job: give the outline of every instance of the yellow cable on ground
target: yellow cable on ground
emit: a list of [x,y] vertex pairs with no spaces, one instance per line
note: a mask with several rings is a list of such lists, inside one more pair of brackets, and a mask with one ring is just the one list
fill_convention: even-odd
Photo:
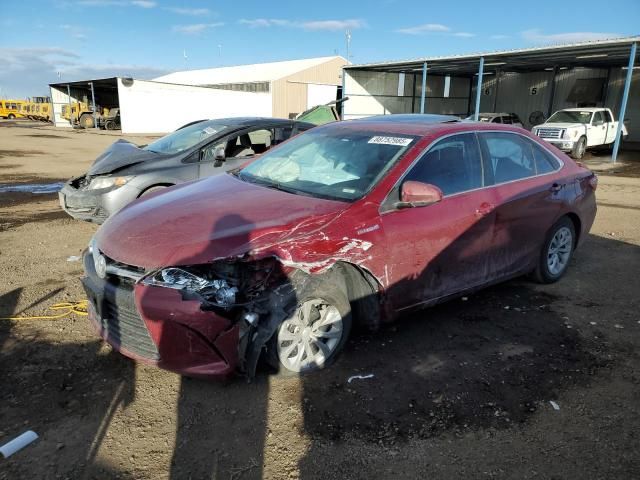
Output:
[[41,319],[39,320],[59,319],[72,314],[83,316],[88,316],[88,306],[87,299],[75,302],[64,302],[51,305],[45,310],[50,311],[61,311],[61,313],[51,315],[35,316],[21,316],[0,318],[0,320],[34,320]]

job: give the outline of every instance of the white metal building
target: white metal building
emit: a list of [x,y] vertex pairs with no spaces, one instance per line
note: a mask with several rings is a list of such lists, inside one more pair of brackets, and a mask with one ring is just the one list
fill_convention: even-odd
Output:
[[341,57],[322,57],[310,59],[177,72],[151,80],[142,80],[118,77],[51,84],[50,88],[54,114],[54,124],[58,127],[71,127],[71,123],[62,116],[63,106],[79,101],[97,107],[120,108],[122,133],[167,133],[191,121],[212,118],[255,116],[289,118],[315,105],[338,99],[341,81],[341,69],[347,62]]

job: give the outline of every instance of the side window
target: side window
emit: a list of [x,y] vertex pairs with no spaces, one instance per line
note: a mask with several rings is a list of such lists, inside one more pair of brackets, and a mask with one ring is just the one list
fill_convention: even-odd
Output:
[[279,127],[275,128],[274,145],[277,145],[289,139],[292,135],[293,127],[289,126],[285,127]]
[[605,110],[605,111],[602,112],[604,116],[605,122],[609,123],[613,122],[613,120],[610,112]]
[[405,181],[410,180],[431,184],[440,188],[445,195],[449,195],[479,188],[483,186],[483,179],[481,158],[476,139],[475,134],[461,134],[449,137],[439,142],[428,151],[416,164],[404,179]]
[[492,123],[502,123],[502,118],[499,116],[492,118],[491,124]]
[[496,184],[525,178],[536,175],[535,164],[531,144],[519,135],[506,133],[478,133],[484,150],[485,164],[492,174]]
[[[210,144],[204,147],[200,156],[199,156],[197,152],[185,159],[185,162],[190,163],[199,161],[206,162],[210,162],[215,160],[215,153],[219,148],[225,149],[226,153],[227,142],[221,141],[223,142],[218,141]],[[237,141],[237,137],[233,138]]]
[[531,141],[536,169],[537,174],[543,174],[552,172],[556,170],[560,167],[559,161],[550,153],[540,146]]
[[273,137],[273,130],[261,129],[259,130],[255,130],[248,133],[250,141],[251,147],[255,154],[265,153],[272,145]]
[[604,123],[604,119],[603,115],[601,111],[596,111],[593,117],[593,122],[592,120],[593,125],[600,125]]

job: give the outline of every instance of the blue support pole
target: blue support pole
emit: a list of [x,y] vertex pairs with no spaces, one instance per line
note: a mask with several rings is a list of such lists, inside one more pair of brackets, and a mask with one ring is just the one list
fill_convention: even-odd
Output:
[[635,60],[637,44],[632,42],[627,72],[621,104],[615,140],[612,155],[612,162],[616,163],[618,153],[621,140],[623,122],[626,114],[626,110],[632,77]]
[[477,85],[476,92],[476,96],[474,116],[474,121],[478,121],[479,117],[480,102],[482,90],[482,86],[484,66],[484,57],[480,57]]
[[422,70],[422,87],[421,94],[420,113],[423,114],[425,113],[426,87],[427,71],[427,62],[424,62]]
[[92,105],[94,124],[94,129],[98,129],[97,115],[96,112],[95,98],[94,87],[93,82],[90,82],[92,101]]
[[344,120],[344,113],[345,103],[347,103],[343,100],[346,98],[346,72],[343,67],[342,72],[342,84],[341,99],[342,101],[340,107],[341,116],[341,120]]

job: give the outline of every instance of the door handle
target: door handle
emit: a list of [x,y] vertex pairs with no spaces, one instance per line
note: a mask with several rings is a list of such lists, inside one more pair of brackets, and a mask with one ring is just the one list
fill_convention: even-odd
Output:
[[549,189],[550,192],[556,193],[560,191],[564,186],[564,185],[556,183],[553,183],[551,187]]
[[492,212],[495,207],[496,206],[487,202],[484,202],[476,209],[475,214],[476,216],[481,217],[485,216]]

